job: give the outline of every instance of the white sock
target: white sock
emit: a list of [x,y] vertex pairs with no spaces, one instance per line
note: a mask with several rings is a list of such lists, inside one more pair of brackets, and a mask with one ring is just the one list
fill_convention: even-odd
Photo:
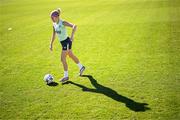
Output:
[[80,62],[77,64],[79,68],[80,70],[83,66]]
[[64,77],[68,77],[68,71],[64,71]]

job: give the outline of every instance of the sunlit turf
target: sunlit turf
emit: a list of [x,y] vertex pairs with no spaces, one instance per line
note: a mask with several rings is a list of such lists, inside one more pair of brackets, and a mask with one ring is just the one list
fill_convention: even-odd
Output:
[[[0,51],[1,57],[0,72],[1,78],[0,87],[1,119],[65,119],[87,119],[92,120],[97,119],[110,120],[108,119],[118,120],[122,119],[139,120],[145,120],[149,119],[156,120],[176,120],[180,119],[180,95],[180,61],[180,2],[177,0],[85,0],[38,0],[34,1],[22,0],[0,0]],[[73,50],[82,63],[86,66],[85,76],[81,77],[78,76],[78,66],[68,57],[70,83],[62,85],[59,80],[63,75],[63,69],[60,60],[61,47],[57,38],[54,44],[54,52],[49,52],[49,46],[52,30],[52,24],[49,17],[50,11],[60,6],[62,10],[62,18],[70,22],[77,24],[78,27],[73,44]],[[46,73],[50,73],[54,76],[57,86],[48,86],[44,83],[43,78]],[[72,30],[68,28],[69,35]],[[12,31],[7,29],[12,27]]]

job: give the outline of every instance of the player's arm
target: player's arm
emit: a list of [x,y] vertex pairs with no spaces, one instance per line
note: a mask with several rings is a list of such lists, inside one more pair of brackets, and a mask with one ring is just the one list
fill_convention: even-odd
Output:
[[50,44],[50,49],[52,52],[53,48],[53,43],[55,39],[56,34],[55,31],[54,27],[53,26],[53,31]]
[[72,42],[74,38],[74,34],[77,28],[77,26],[76,25],[66,21],[63,21],[63,25],[67,26],[72,28],[71,39]]

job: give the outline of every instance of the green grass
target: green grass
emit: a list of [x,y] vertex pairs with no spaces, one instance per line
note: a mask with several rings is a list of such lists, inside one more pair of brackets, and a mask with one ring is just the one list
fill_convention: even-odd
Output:
[[[180,61],[180,4],[179,0],[93,0],[38,0],[34,1],[26,0],[0,0],[0,53],[1,57],[0,72],[1,79],[0,86],[0,119],[65,119],[87,119],[91,120],[98,119],[107,120],[112,119],[145,120],[149,119],[156,120],[176,120],[180,119]],[[73,23],[77,24],[78,28],[73,45],[73,51],[87,68],[84,74],[90,75],[86,77],[77,77],[78,67],[68,58],[70,80],[69,84],[63,85],[57,81],[63,74],[63,69],[60,60],[61,47],[56,38],[54,45],[54,50],[51,54],[49,50],[49,43],[52,31],[52,24],[49,17],[50,11],[60,6],[63,12],[62,18]],[[59,83],[57,86],[48,86],[43,82],[43,78],[46,73],[50,73],[54,75],[55,81]],[[143,103],[149,104],[146,107]],[[12,30],[8,31],[9,26]],[[71,33],[70,28],[68,32]]]

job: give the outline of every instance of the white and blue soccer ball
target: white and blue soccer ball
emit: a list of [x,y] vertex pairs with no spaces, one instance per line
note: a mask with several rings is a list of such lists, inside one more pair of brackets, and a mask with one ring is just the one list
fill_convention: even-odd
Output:
[[46,74],[44,77],[44,81],[48,84],[52,83],[54,79],[52,75],[50,74]]

